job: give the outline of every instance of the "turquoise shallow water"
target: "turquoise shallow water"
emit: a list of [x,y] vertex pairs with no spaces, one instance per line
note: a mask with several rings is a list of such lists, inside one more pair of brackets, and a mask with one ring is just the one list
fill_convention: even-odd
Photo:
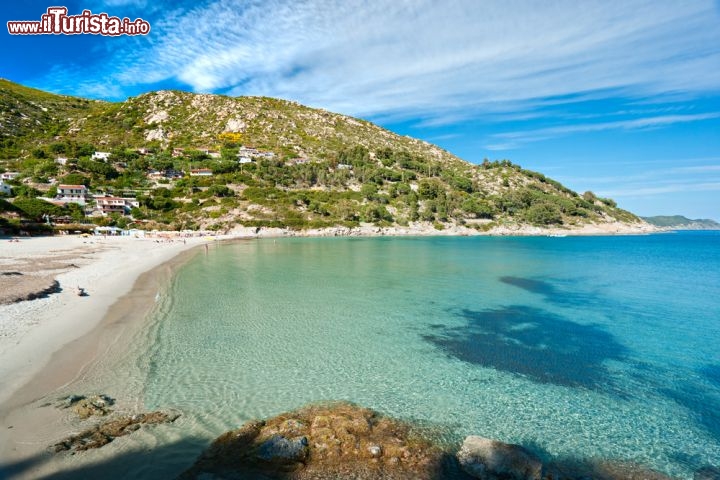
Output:
[[280,239],[221,244],[183,266],[158,304],[157,311],[138,347],[146,408],[177,407],[185,413],[185,426],[200,438],[211,438],[252,418],[266,417],[319,400],[350,400],[399,418],[429,424],[443,441],[457,441],[472,433],[526,445],[546,458],[607,458],[637,462],[678,477],[691,478],[695,468],[720,463],[720,232],[704,232],[632,237]]

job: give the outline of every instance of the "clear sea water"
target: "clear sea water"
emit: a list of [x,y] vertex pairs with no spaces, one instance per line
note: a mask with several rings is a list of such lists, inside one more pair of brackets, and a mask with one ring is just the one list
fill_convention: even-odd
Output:
[[[547,459],[610,459],[635,462],[680,478],[691,478],[694,470],[708,463],[720,467],[720,232],[694,232],[646,236],[538,238],[351,238],[257,240],[218,245],[184,265],[158,301],[157,311],[135,349],[146,409],[176,407],[185,414],[183,428],[206,441],[250,419],[266,417],[316,401],[346,400],[431,427],[441,441],[457,442],[472,433],[526,446]],[[204,442],[197,442],[182,459],[188,465]]]

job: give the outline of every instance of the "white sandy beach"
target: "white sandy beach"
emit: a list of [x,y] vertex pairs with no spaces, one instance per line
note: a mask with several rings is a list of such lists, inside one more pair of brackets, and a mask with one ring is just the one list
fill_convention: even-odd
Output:
[[[13,393],[48,364],[52,354],[70,342],[87,334],[97,326],[114,303],[129,292],[139,275],[171,259],[184,250],[208,241],[207,236],[158,242],[152,238],[56,236],[24,239],[17,242],[1,241],[0,246],[0,261],[4,264],[40,257],[60,257],[72,260],[73,267],[56,276],[62,291],[43,298],[0,306],[0,404],[6,402]],[[85,288],[89,296],[77,296],[76,286]]]

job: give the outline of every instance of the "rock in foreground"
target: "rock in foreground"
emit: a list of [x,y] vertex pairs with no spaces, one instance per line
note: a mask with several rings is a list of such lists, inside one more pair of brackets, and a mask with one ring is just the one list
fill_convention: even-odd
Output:
[[541,480],[543,465],[540,459],[524,448],[518,445],[508,444],[494,440],[477,436],[467,436],[457,456],[463,470],[474,477],[484,480]]
[[179,414],[173,414],[157,411],[158,412],[144,413],[121,417],[116,419],[110,420],[75,435],[70,436],[50,448],[57,453],[65,451],[77,452],[92,449],[99,448],[113,441],[115,438],[127,435],[141,428],[142,425],[169,423],[174,422],[179,416]]
[[116,401],[109,396],[102,394],[90,395],[92,396],[72,395],[65,397],[57,406],[60,408],[69,408],[82,419],[86,419],[92,416],[105,416],[113,412],[110,408]]
[[179,478],[186,480],[208,478],[289,478],[301,480],[310,479],[365,479],[372,478],[395,479],[421,479],[444,478],[442,473],[445,455],[440,449],[413,432],[409,425],[383,417],[370,410],[347,404],[311,406],[295,412],[286,413],[265,421],[253,421],[236,430],[223,434],[204,452],[194,465]]

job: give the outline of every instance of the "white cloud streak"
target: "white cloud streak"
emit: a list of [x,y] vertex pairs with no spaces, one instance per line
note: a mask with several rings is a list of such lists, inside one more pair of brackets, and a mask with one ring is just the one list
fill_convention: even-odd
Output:
[[584,133],[611,130],[626,130],[649,129],[680,123],[694,122],[720,118],[720,113],[705,113],[701,114],[677,115],[669,115],[608,122],[586,123],[544,128],[526,131],[509,132],[492,135],[492,138],[501,142],[488,144],[486,148],[490,150],[504,150],[513,149],[525,144],[577,133]]
[[[341,2],[327,0],[209,1],[189,10],[178,10],[152,25],[152,35],[131,50],[116,50],[99,67],[94,81],[99,84],[111,82],[125,89],[163,81],[181,81],[197,91],[277,96],[349,114],[423,119],[440,124],[445,116],[471,115],[531,111],[559,101],[571,101],[576,97],[617,95],[647,101],[657,96],[716,93],[720,85],[720,16],[712,0],[685,2],[663,2],[636,0],[609,3],[603,0],[534,2],[523,0],[459,0],[448,2],[425,0],[348,0]],[[105,0],[106,4],[143,4],[138,0]]]
[[671,193],[684,193],[697,192],[720,191],[720,180],[713,182],[696,182],[674,183],[656,186],[628,186],[618,189],[599,191],[599,195],[614,197],[622,197],[639,198],[665,195]]
[[[593,185],[592,189],[602,196],[631,198],[638,199],[650,199],[673,193],[684,193],[711,192],[720,191],[720,165],[716,163],[694,165],[658,167],[652,167],[641,169],[633,169],[631,173],[608,175],[597,175],[585,177],[563,177],[557,178],[564,183],[579,186]],[[677,158],[669,162],[660,160],[656,164],[669,164],[680,165],[689,163],[708,162],[718,162],[720,158],[715,157],[705,158]],[[621,164],[613,164],[613,170],[622,171]]]

